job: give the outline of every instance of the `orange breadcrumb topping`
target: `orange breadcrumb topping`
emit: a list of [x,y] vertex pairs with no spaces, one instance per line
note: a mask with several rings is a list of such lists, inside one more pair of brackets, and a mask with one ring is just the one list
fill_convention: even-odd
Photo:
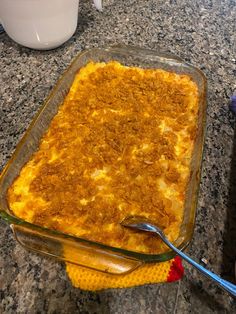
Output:
[[198,92],[196,84],[186,75],[180,75],[162,70],[154,70],[126,67],[114,61],[107,63],[89,63],[79,71],[67,96],[42,139],[38,150],[24,167],[8,192],[8,200],[14,214],[32,223],[91,240],[122,248],[149,253],[157,253],[165,250],[161,241],[147,234],[134,232],[120,226],[120,222],[128,215],[144,215],[163,228],[168,237],[173,241],[177,238],[183,215],[185,195],[190,173],[190,162],[195,137],[198,108]]

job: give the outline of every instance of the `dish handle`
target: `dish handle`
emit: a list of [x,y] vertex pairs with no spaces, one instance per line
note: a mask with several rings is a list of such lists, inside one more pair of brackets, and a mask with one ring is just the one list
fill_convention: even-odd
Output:
[[113,251],[101,246],[96,246],[88,241],[79,239],[75,240],[69,237],[63,237],[57,234],[49,233],[45,230],[33,230],[27,227],[20,225],[11,224],[11,228],[17,241],[24,247],[39,253],[60,259],[61,260],[100,271],[116,275],[128,273],[132,271],[143,264],[142,261],[134,258],[125,256],[118,252]]
[[133,46],[128,46],[124,44],[116,44],[111,46],[106,49],[107,51],[111,51],[113,52],[117,50],[120,53],[127,54],[129,55],[131,51],[133,54],[137,56],[141,55],[142,57],[144,56],[150,60],[154,60],[157,59],[165,61],[168,59],[170,63],[171,59],[172,60],[176,63],[184,63],[184,60],[178,56],[167,50],[159,46],[154,49],[156,50],[141,47]]

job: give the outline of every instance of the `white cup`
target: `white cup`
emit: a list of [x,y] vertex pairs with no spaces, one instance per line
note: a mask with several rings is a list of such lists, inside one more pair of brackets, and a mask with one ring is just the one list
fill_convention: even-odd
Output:
[[56,48],[68,40],[75,32],[77,25],[79,0],[0,0],[0,20],[7,34],[16,42],[24,46],[35,49],[40,49],[44,50]]

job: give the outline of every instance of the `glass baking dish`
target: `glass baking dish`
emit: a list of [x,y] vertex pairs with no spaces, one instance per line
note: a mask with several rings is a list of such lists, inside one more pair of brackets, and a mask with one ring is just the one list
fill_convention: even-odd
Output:
[[17,241],[25,247],[35,251],[59,258],[59,259],[101,271],[116,274],[121,274],[129,272],[145,263],[166,261],[172,258],[176,254],[170,251],[160,254],[145,254],[112,247],[41,227],[27,222],[13,215],[8,205],[6,197],[7,190],[19,173],[22,167],[29,159],[38,146],[42,136],[47,129],[51,120],[57,112],[58,108],[66,96],[78,70],[91,60],[98,62],[116,60],[127,66],[138,66],[142,68],[158,68],[182,74],[188,74],[196,83],[199,90],[199,104],[198,127],[196,141],[191,162],[191,173],[186,196],[183,219],[178,239],[173,243],[181,250],[185,248],[192,238],[194,227],[200,177],[206,119],[206,79],[201,71],[194,67],[184,62],[179,58],[169,53],[126,46],[115,46],[103,48],[94,48],[83,52],[78,55],[60,79],[36,116],[17,147],[12,157],[1,174],[0,181],[0,215],[4,220],[10,224]]

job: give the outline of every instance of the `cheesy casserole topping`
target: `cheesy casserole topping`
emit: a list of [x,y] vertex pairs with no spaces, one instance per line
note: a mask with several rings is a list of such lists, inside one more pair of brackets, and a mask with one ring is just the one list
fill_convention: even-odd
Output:
[[8,192],[9,205],[15,215],[29,222],[83,238],[122,248],[148,253],[159,253],[165,249],[161,241],[145,233],[139,233],[123,228],[119,223],[128,215],[143,215],[161,226],[170,240],[175,240],[178,236],[183,214],[186,189],[190,174],[190,162],[195,138],[198,112],[198,88],[188,75],[180,75],[158,69],[143,69],[135,67],[126,67],[115,61],[105,63],[89,63],[76,74],[72,87],[41,141],[39,148],[21,171]]

